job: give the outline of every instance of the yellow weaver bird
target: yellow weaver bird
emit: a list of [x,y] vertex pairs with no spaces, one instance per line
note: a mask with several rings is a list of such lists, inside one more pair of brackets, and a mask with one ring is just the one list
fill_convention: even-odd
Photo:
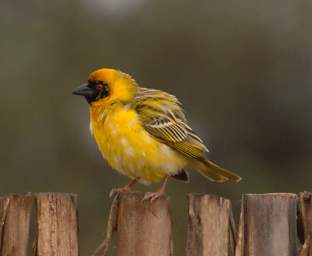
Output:
[[238,182],[242,179],[236,174],[227,170],[208,160],[206,155],[208,151],[202,141],[192,130],[188,124],[180,104],[175,96],[160,90],[151,89],[140,87],[131,76],[118,70],[102,68],[91,73],[87,83],[75,89],[72,94],[84,96],[89,104],[90,114],[90,130],[103,156],[113,169],[131,178],[130,183],[124,187],[111,190],[111,195],[120,192],[129,192],[137,181],[146,184],[153,182],[165,181],[158,191],[145,193],[144,200],[152,201],[164,194],[167,180],[171,177],[185,181],[189,179],[186,169],[195,170],[211,181],[220,182],[231,180]]

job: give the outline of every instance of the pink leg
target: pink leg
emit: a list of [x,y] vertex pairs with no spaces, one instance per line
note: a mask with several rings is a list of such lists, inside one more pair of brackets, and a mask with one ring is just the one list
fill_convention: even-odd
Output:
[[150,202],[152,202],[158,198],[164,195],[165,195],[165,190],[167,182],[169,178],[169,176],[167,176],[164,181],[162,185],[159,190],[158,190],[154,192],[147,192],[144,197],[143,200],[143,201],[150,200]]
[[119,188],[113,188],[110,193],[109,196],[110,197],[112,197],[119,193],[129,193],[132,189],[134,185],[138,182],[138,179],[134,179],[130,181],[126,186]]

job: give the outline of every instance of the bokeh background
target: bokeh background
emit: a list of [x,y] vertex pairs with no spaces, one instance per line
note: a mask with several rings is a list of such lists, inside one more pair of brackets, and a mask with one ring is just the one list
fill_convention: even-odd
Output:
[[[0,190],[1,196],[13,192],[40,191],[76,192],[79,196],[81,255],[90,255],[104,237],[106,221],[111,201],[107,196],[111,188],[125,184],[127,179],[112,171],[102,159],[89,133],[88,126],[88,105],[82,98],[71,96],[72,89],[86,80],[89,72],[101,67],[115,67],[133,75],[138,83],[146,87],[162,89],[174,94],[182,101],[188,118],[193,128],[202,136],[211,152],[209,157],[229,169],[235,170],[243,176],[243,181],[238,184],[212,184],[195,173],[191,173],[191,184],[186,184],[171,180],[167,192],[170,197],[174,223],[175,255],[183,255],[187,214],[187,193],[215,193],[232,199],[237,214],[242,193],[277,192],[281,191],[296,192],[312,189],[312,121],[311,114],[312,100],[312,2],[303,0],[254,1],[186,0],[140,0],[18,1],[0,0],[0,74],[1,88],[0,99],[1,169]],[[147,188],[140,185],[139,190],[156,190],[158,184]]]

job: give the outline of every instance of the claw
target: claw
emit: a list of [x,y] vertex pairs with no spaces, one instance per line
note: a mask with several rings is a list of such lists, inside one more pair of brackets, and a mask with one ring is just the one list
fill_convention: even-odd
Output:
[[118,194],[123,193],[128,193],[132,190],[128,187],[124,187],[120,188],[114,188],[110,191],[109,196],[111,198]]
[[164,190],[159,190],[155,192],[147,192],[144,196],[142,200],[143,201],[148,201],[148,199],[151,203],[160,197],[164,195],[165,195],[165,194]]
[[110,193],[109,196],[111,198],[118,194],[123,193],[127,193],[131,192],[132,189],[135,184],[137,183],[138,179],[133,179],[133,180],[129,182],[126,186],[119,188],[113,188]]
[[158,191],[154,192],[147,192],[144,196],[142,200],[143,201],[145,201],[149,200],[151,203],[160,197],[164,195],[165,195],[165,189],[167,182],[169,178],[169,176],[167,176],[164,181],[162,185]]

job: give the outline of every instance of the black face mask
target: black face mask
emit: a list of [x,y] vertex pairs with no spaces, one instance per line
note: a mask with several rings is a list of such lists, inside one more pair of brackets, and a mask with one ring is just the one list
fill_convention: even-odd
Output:
[[89,81],[89,82],[78,87],[72,92],[72,94],[82,96],[84,96],[88,103],[90,104],[90,103],[106,97],[109,95],[108,85],[102,82],[98,81]]

